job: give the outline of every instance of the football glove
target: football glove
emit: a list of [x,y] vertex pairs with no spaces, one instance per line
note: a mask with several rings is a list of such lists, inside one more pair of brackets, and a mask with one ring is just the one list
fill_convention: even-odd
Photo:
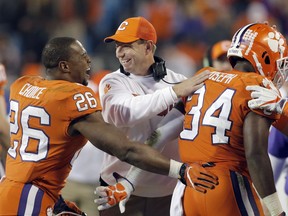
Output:
[[102,186],[97,187],[95,193],[99,195],[100,198],[96,199],[95,198],[95,203],[98,204],[98,210],[104,210],[114,206],[119,203],[119,208],[121,213],[125,213],[125,207],[126,203],[134,190],[134,187],[132,183],[127,179],[119,174],[115,172],[114,171],[113,175],[116,180],[117,183],[114,185],[110,185],[106,187]]
[[210,167],[215,166],[214,163],[207,163],[202,165],[195,163],[193,163],[189,165],[184,163],[181,167],[179,173],[180,176],[179,180],[184,184],[187,186],[191,187],[198,191],[202,193],[206,193],[208,188],[209,189],[214,189],[215,185],[219,185],[218,178],[218,177],[212,173],[206,170],[205,167]]
[[61,194],[58,200],[54,206],[53,213],[56,216],[87,216],[87,214],[83,212],[78,208],[74,202],[71,202],[67,200],[64,200]]
[[283,108],[286,102],[286,99],[282,98],[281,95],[279,91],[274,85],[271,81],[266,78],[264,79],[263,79],[262,83],[264,87],[256,85],[246,87],[246,90],[252,91],[251,94],[252,100],[248,101],[248,105],[250,109],[263,109],[281,114],[283,110]]

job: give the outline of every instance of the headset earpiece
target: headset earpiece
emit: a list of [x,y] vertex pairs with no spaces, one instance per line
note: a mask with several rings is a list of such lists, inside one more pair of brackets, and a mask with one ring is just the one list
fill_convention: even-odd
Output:
[[155,56],[154,57],[155,62],[151,65],[149,69],[153,75],[154,80],[158,82],[159,81],[164,78],[167,74],[166,69],[165,62],[162,58]]

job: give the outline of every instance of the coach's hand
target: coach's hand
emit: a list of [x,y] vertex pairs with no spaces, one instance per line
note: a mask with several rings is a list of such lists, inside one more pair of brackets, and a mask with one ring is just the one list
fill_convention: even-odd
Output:
[[115,172],[114,171],[113,175],[115,178],[117,183],[114,185],[110,185],[106,187],[102,186],[97,187],[95,193],[101,197],[97,199],[95,199],[95,203],[98,204],[98,210],[104,210],[109,208],[119,203],[120,212],[123,213],[125,212],[125,205],[134,189],[133,185],[129,180]]
[[180,170],[180,181],[186,185],[193,188],[198,191],[202,193],[206,193],[208,188],[209,189],[214,189],[216,185],[220,184],[218,183],[218,177],[206,169],[204,168],[210,166],[214,166],[214,164],[213,163],[209,163],[202,165],[201,165],[197,163],[193,163],[189,165],[187,164],[183,164]]

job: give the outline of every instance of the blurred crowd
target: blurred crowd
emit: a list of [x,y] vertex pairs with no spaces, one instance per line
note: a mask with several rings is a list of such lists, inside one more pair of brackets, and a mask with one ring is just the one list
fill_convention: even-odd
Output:
[[118,68],[119,64],[114,56],[114,49],[113,45],[104,44],[103,40],[107,35],[112,35],[122,20],[134,16],[144,16],[155,26],[158,36],[157,53],[166,60],[166,65],[171,69],[190,77],[201,65],[203,56],[207,47],[220,40],[229,39],[239,27],[246,23],[266,20],[275,25],[286,37],[288,32],[288,1],[278,0],[171,0],[15,0],[11,1],[0,0],[0,61],[6,66],[9,82],[14,81],[17,77],[28,73],[32,74],[41,72],[40,59],[41,51],[47,40],[55,36],[73,36],[82,42],[93,60],[93,69],[95,73],[102,70],[111,71]]

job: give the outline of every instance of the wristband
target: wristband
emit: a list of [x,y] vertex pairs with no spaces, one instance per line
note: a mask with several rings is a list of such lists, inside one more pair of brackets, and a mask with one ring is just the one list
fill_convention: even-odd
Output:
[[180,172],[181,166],[184,164],[177,161],[170,159],[170,165],[168,177],[169,175],[170,177],[180,179]]
[[185,172],[188,165],[184,163],[183,163],[180,168],[179,175],[180,176],[179,179],[184,185],[187,185],[185,177]]
[[274,193],[269,195],[263,198],[262,200],[265,205],[269,211],[269,212],[271,215],[272,216],[276,216],[280,215],[283,211],[279,198],[277,192]]

